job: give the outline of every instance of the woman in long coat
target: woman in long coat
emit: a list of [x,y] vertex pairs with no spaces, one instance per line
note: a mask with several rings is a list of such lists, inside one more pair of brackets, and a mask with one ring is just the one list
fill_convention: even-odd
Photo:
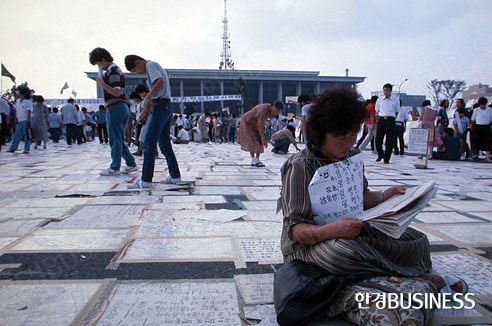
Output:
[[47,106],[43,104],[44,99],[41,95],[36,95],[32,97],[34,102],[33,109],[33,115],[32,124],[34,131],[35,143],[34,148],[36,149],[39,144],[40,146],[43,141],[43,148],[45,149],[47,148],[48,132],[47,119],[49,112]]
[[265,135],[265,121],[273,115],[279,115],[283,109],[283,103],[279,101],[275,101],[277,102],[260,104],[256,106],[244,114],[241,118],[238,138],[238,142],[241,146],[241,149],[250,153],[251,161],[251,165],[257,167],[264,167],[265,165],[259,160],[260,154],[264,152],[264,147],[267,148],[267,141]]

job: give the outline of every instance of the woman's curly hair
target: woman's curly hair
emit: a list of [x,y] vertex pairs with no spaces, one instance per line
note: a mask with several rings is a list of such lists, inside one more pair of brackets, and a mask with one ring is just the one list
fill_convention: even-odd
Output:
[[307,138],[308,144],[312,145],[318,148],[322,147],[324,142],[326,133],[330,133],[336,136],[343,136],[355,131],[359,130],[360,126],[368,117],[368,112],[364,107],[363,103],[359,101],[359,96],[356,91],[346,88],[334,88],[326,91],[315,98],[312,102],[313,103],[309,111],[308,119],[306,125]]

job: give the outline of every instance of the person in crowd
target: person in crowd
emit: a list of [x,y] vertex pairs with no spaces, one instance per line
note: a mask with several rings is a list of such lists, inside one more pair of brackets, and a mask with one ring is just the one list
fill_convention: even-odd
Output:
[[437,110],[431,106],[431,102],[428,100],[426,100],[422,103],[421,114],[419,118],[421,123],[422,123],[422,127],[428,129],[428,143],[427,141],[428,149],[428,155],[430,156],[433,150],[433,147],[442,145],[442,140],[438,131],[435,125],[435,121],[437,114]]
[[471,129],[471,144],[472,150],[479,151],[486,151],[486,162],[492,163],[491,155],[492,143],[492,134],[491,130],[492,122],[492,108],[487,106],[487,100],[484,96],[478,99],[478,107],[473,112],[470,129]]
[[108,134],[106,118],[106,110],[103,104],[99,106],[99,112],[98,110],[95,114],[95,119],[97,127],[97,131],[100,143],[101,144],[108,144]]
[[264,126],[267,119],[273,115],[279,115],[283,110],[284,106],[282,102],[276,101],[277,102],[260,104],[256,106],[244,114],[241,119],[238,142],[241,146],[241,150],[249,152],[251,159],[251,165],[257,167],[262,167],[266,166],[260,161],[260,155],[268,145],[265,135],[265,130]]
[[301,151],[300,150],[295,139],[295,128],[292,126],[287,126],[286,128],[281,130],[277,132],[272,135],[272,143],[273,147],[272,152],[278,154],[287,154],[289,147],[292,142],[297,151]]
[[224,143],[227,143],[229,139],[229,119],[230,119],[228,115],[227,114],[223,114],[222,117],[222,128],[221,132],[222,138]]
[[63,128],[62,118],[57,107],[54,107],[52,111],[48,116],[48,121],[49,131],[51,135],[51,139],[52,139],[54,143],[58,143],[60,138],[62,134],[62,126]]
[[111,162],[110,167],[102,171],[101,175],[109,176],[119,174],[121,165],[121,158],[125,160],[126,166],[121,172],[126,174],[132,172],[137,171],[137,165],[133,156],[127,146],[124,140],[124,128],[128,119],[129,103],[124,92],[125,82],[125,78],[123,73],[119,67],[113,62],[113,57],[106,49],[98,47],[92,50],[89,56],[90,63],[99,67],[100,71],[100,75],[95,81],[103,88],[104,92],[105,106],[107,110],[106,117],[109,133],[109,141],[111,149]]
[[40,95],[33,95],[32,99],[34,103],[33,108],[33,112],[32,125],[34,132],[35,141],[34,145],[34,149],[37,149],[37,146],[43,144],[43,148],[45,149],[47,148],[48,134],[47,118],[49,113],[46,105],[44,105],[44,98]]
[[455,113],[455,117],[453,121],[455,136],[459,141],[460,147],[460,157],[463,153],[467,154],[465,156],[466,159],[471,159],[471,152],[469,147],[466,141],[467,130],[470,123],[470,120],[465,115],[465,111],[464,107],[459,107]]
[[236,139],[236,129],[237,119],[235,115],[233,114],[231,114],[231,115],[228,122],[229,133],[228,134],[228,139],[230,143],[234,143]]
[[10,105],[8,101],[2,97],[0,97],[0,152],[1,150],[2,145],[5,145],[6,139],[8,135],[9,125],[9,119],[8,119],[10,112]]
[[207,143],[209,140],[208,131],[206,121],[206,115],[201,115],[199,119],[197,124],[201,137],[201,142]]
[[10,146],[9,152],[14,152],[16,151],[21,140],[25,141],[24,142],[24,154],[29,154],[31,141],[28,129],[31,128],[31,120],[33,108],[33,104],[31,98],[31,90],[27,86],[21,85],[16,90],[16,95],[18,97],[15,103],[16,116],[17,124],[11,145]]
[[[137,91],[135,91],[130,94],[130,98],[134,103],[135,109],[134,107],[135,113],[134,111],[135,127],[135,141],[137,145],[137,149],[138,148],[136,152],[132,153],[135,156],[142,156],[143,144],[143,143],[139,141],[139,137],[141,132],[142,127],[146,119],[144,119],[140,120],[141,115],[142,117],[143,106],[142,98]],[[132,132],[130,132],[131,136]]]
[[414,122],[416,118],[415,114],[410,106],[405,107],[401,106],[402,103],[400,99],[400,109],[397,116],[395,120],[395,131],[394,154],[397,155],[404,155],[405,142],[404,141],[404,135],[406,128],[406,124],[410,116]]
[[95,113],[96,112],[92,111],[87,114],[87,116],[88,126],[91,127],[91,131],[90,135],[92,140],[95,140],[96,132],[96,128]]
[[[301,124],[302,128],[301,129],[301,134],[304,141],[306,140],[306,132],[305,128],[309,113],[309,108],[311,107],[310,100],[311,102],[311,98],[309,95],[303,94],[299,96],[298,95],[298,100],[297,100],[301,109],[301,113],[302,117]],[[277,130],[273,131],[276,132]]]
[[74,103],[74,99],[70,98],[64,106],[62,106],[61,111],[62,122],[66,129],[66,141],[69,146],[71,146],[73,141],[77,140],[77,144],[80,145],[82,140],[77,136],[77,121],[78,117],[76,105],[75,107]]
[[173,143],[178,144],[188,144],[189,142],[189,135],[184,126],[179,126],[178,129],[178,134],[176,138],[176,139],[173,140]]
[[[392,95],[392,90],[393,86],[388,83],[383,86],[384,97],[378,98],[375,107],[378,118],[376,136],[376,148],[378,153],[377,162],[384,160],[385,165],[389,163],[393,149],[395,137],[395,119],[400,109],[399,101],[396,97]],[[385,148],[383,153],[383,140],[386,135]]]
[[378,96],[372,96],[365,108],[368,112],[368,117],[365,122],[367,129],[367,136],[364,140],[360,145],[358,148],[363,151],[370,142],[371,144],[371,149],[374,154],[375,152],[375,141],[377,121],[375,106],[378,99]]
[[[337,206],[333,201],[343,200],[336,197],[322,206],[323,196],[309,196],[311,178],[327,165],[352,158],[360,154],[360,150],[352,149],[362,122],[367,119],[367,113],[354,90],[339,88],[326,91],[313,100],[307,123],[307,147],[287,160],[281,170],[282,187],[280,199],[284,219],[281,240],[281,248],[285,261],[299,260],[317,265],[333,275],[344,276],[361,276],[368,277],[380,275],[399,277],[398,281],[402,281],[406,278],[420,278],[422,283],[432,282],[437,289],[447,284],[441,276],[433,274],[429,242],[425,234],[411,227],[407,228],[399,239],[395,239],[377,230],[364,221],[350,215],[334,217],[319,224],[317,217],[321,215],[325,216],[332,211],[336,212]],[[350,208],[355,211],[374,207],[394,196],[405,192],[405,186],[394,186],[381,191],[370,191],[367,180],[363,176],[363,164],[354,166],[356,170],[348,169],[348,175],[330,177],[342,180],[352,174],[363,180],[360,198],[350,203],[358,208]],[[466,291],[466,284],[460,280],[450,286],[458,291]],[[399,320],[404,325],[406,320]],[[377,314],[385,314],[382,310]]]
[[87,139],[85,134],[86,118],[83,111],[81,110],[79,105],[76,105],[77,115],[76,130],[77,134],[76,138],[80,138],[81,142],[82,143],[86,143]]
[[454,136],[454,131],[450,128],[446,128],[444,131],[442,141],[444,142],[439,146],[437,151],[433,151],[432,156],[433,159],[446,160],[460,160],[460,146],[459,139]]
[[441,101],[439,107],[436,119],[436,126],[438,129],[439,134],[442,138],[445,129],[447,128],[449,124],[449,120],[447,112],[447,110],[449,106],[449,101],[446,99]]
[[176,183],[181,182],[181,175],[176,157],[172,147],[170,136],[170,124],[172,117],[171,102],[170,104],[171,91],[168,74],[166,70],[161,67],[160,64],[154,61],[148,60],[136,55],[129,55],[125,57],[125,65],[128,71],[139,74],[146,74],[147,78],[147,83],[150,89],[144,99],[144,112],[150,115],[147,121],[148,127],[143,148],[144,160],[141,180],[135,184],[135,188],[150,188],[154,173],[156,147],[158,142],[162,152],[165,157],[169,171],[169,175],[164,182],[169,183]]

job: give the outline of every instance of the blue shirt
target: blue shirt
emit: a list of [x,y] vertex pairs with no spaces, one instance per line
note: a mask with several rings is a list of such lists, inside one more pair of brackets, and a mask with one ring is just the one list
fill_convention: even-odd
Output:
[[106,112],[101,111],[97,111],[94,115],[95,116],[95,120],[97,124],[105,124],[106,122]]

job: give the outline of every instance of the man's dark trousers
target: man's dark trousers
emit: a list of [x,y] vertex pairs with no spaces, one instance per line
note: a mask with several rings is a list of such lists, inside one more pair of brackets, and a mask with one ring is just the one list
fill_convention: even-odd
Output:
[[[384,159],[384,163],[389,163],[394,145],[395,139],[395,117],[379,117],[378,119],[376,135],[376,147],[378,154],[378,159]],[[386,135],[385,147],[384,154],[382,149],[383,140]]]

